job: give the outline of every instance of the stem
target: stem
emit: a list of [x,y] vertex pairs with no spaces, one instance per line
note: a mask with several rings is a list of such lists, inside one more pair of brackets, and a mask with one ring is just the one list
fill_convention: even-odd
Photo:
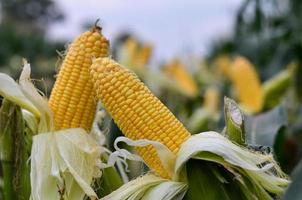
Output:
[[12,131],[11,126],[12,109],[11,105],[8,101],[4,99],[2,105],[0,112],[0,132],[1,130],[0,137],[0,155],[3,173],[3,190],[4,200],[7,200],[16,199],[14,189],[13,183],[14,173],[13,157],[14,153],[13,144],[13,138],[11,134]]
[[25,133],[25,126],[23,116],[20,107],[16,106],[10,102],[4,99],[0,112],[0,156],[3,170],[3,181],[4,199],[7,200],[15,199],[18,200],[25,200],[29,199],[31,190],[30,185],[30,168],[27,162],[30,155],[31,144],[26,144],[26,137],[32,137],[27,133]]
[[13,181],[12,183],[14,171],[13,168],[13,162],[7,161],[2,161],[3,175],[3,181],[4,185],[3,186],[3,190],[4,200],[11,200],[16,199],[15,193],[14,190]]
[[245,146],[245,138],[244,121],[244,117],[241,111],[235,101],[229,98],[225,97],[224,100],[224,111],[226,127],[226,133],[228,138],[232,141],[242,146]]

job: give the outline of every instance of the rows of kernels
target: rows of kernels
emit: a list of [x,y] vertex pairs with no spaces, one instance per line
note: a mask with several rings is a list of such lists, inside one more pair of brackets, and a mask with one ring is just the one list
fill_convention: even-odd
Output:
[[62,64],[50,97],[49,104],[54,114],[55,126],[56,130],[81,127],[89,131],[91,127],[93,120],[96,107],[95,94],[92,83],[89,76],[89,68],[92,63],[92,59],[98,57],[108,56],[109,42],[101,34],[96,27],[94,30],[85,32],[70,45],[67,51],[67,54]]
[[[95,60],[91,68],[91,76],[94,83],[97,95],[106,109],[111,115],[124,134],[131,139],[146,139],[160,142],[167,146],[172,152],[177,153],[181,145],[190,135],[188,131],[185,128],[175,117],[150,91],[132,72],[112,60],[108,58],[100,58]],[[150,146],[146,147],[138,148],[138,152],[143,158],[148,166],[158,174],[163,177],[168,178],[169,174],[164,169],[160,161],[154,148]]]

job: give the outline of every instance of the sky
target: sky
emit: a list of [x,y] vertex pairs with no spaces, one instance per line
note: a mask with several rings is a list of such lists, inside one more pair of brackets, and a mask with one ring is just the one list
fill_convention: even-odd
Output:
[[49,27],[49,37],[55,40],[65,39],[70,40],[82,32],[84,23],[94,23],[99,17],[103,30],[103,34],[109,39],[115,39],[122,31],[127,31],[132,33],[144,42],[151,42],[155,48],[154,57],[159,60],[167,60],[185,53],[189,53],[194,55],[203,56],[208,52],[209,46],[213,40],[230,36],[232,32],[236,11],[243,0],[83,0],[55,0],[60,9],[64,12],[66,18],[64,22],[55,24]]

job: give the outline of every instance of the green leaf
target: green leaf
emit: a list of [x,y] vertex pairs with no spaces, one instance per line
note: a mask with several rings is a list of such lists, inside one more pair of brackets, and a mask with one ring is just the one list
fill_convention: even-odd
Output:
[[302,185],[302,161],[300,161],[300,162],[295,169],[292,174],[293,180],[291,184],[287,190],[283,198],[283,200],[301,200],[302,198],[302,189],[301,191]]
[[291,80],[293,76],[293,72],[292,74],[293,69],[289,68],[284,70],[280,72],[275,76],[267,81],[263,84],[264,107],[267,110],[272,108],[276,106],[280,103],[291,83]]
[[[190,159],[196,159],[206,161],[210,161],[222,166],[228,171],[231,172],[238,181],[238,185],[246,196],[252,200],[255,195],[260,199],[270,199],[270,195],[281,195],[285,188],[289,182],[285,177],[287,177],[281,171],[278,165],[274,161],[271,155],[257,153],[253,151],[248,151],[246,148],[236,145],[220,134],[215,132],[204,132],[192,136],[184,143],[182,145],[177,157],[175,169],[177,175],[178,174],[185,169],[189,174],[192,169],[187,167],[185,168],[187,162],[190,162]],[[216,175],[220,173],[214,173],[217,179],[222,180],[224,179],[228,180],[223,172],[221,177]],[[253,187],[246,187],[247,184]]]
[[[221,167],[214,163],[205,161],[190,159],[186,164],[188,183],[188,190],[184,199],[187,200],[199,200],[201,196],[202,199],[211,200],[221,199],[225,200],[238,199],[243,199],[244,195],[243,196],[241,192],[237,185],[231,179],[227,180],[223,178],[228,172]],[[220,174],[220,170],[223,170],[224,174],[222,175]],[[227,181],[231,181],[231,183]]]
[[[99,197],[103,197],[107,195],[116,190],[123,185],[123,181],[121,177],[113,165],[112,167],[104,168],[103,170],[102,177],[100,178],[96,181],[97,187],[97,188],[96,192]],[[105,153],[102,157],[104,162],[107,162],[108,160],[108,155],[106,154]]]
[[248,142],[250,144],[254,144],[272,147],[275,141],[276,136],[280,128],[284,126],[287,126],[287,115],[285,109],[281,106],[279,106],[272,110],[260,115],[256,116],[246,116],[245,126],[247,143]]

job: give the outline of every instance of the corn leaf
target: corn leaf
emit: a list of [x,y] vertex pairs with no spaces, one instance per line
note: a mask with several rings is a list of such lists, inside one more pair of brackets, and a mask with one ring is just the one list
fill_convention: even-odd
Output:
[[287,126],[288,122],[287,115],[285,110],[283,106],[278,106],[272,110],[257,116],[246,116],[245,121],[246,139],[248,144],[254,144],[272,147],[273,146],[275,142],[276,136],[280,128],[284,126]]
[[301,191],[302,185],[302,161],[300,161],[300,162],[295,169],[292,175],[293,178],[294,176],[292,184],[290,185],[283,198],[285,200],[298,200],[302,199],[302,189]]

